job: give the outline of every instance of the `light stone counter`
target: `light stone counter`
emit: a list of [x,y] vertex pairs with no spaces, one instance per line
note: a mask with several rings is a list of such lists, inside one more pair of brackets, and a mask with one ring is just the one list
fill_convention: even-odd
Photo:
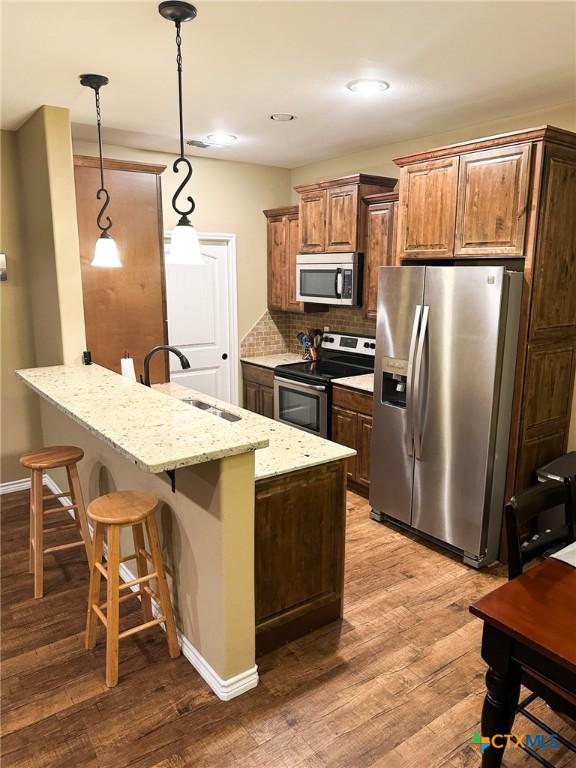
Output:
[[90,366],[58,366],[21,370],[16,373],[35,391],[60,410],[147,472],[156,473],[250,452],[268,446],[268,440],[262,432],[256,433],[249,422],[243,420],[232,424],[137,383],[132,382],[113,372],[94,364]]
[[255,481],[351,457],[357,454],[354,450],[225,402],[174,383],[154,385],[154,389],[178,399],[193,398],[212,404],[241,417],[241,421],[227,424],[230,431],[242,424],[242,430],[253,438],[266,441],[268,447],[257,450],[255,456]]
[[372,394],[374,390],[374,376],[371,372],[370,374],[364,374],[355,376],[333,379],[332,383]]
[[301,354],[286,352],[260,356],[246,357],[241,358],[241,361],[251,364],[273,369],[277,366],[301,362],[304,361]]

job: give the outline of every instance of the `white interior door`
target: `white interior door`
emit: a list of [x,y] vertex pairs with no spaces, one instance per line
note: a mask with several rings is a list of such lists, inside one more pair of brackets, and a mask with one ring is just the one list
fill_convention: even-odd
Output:
[[[171,381],[229,402],[237,402],[236,296],[234,236],[199,235],[201,250],[205,264],[200,266],[165,264],[166,294],[169,343],[182,351],[190,361],[190,369],[182,370],[178,360],[174,355],[169,355]],[[169,253],[169,237],[165,241],[165,254]]]

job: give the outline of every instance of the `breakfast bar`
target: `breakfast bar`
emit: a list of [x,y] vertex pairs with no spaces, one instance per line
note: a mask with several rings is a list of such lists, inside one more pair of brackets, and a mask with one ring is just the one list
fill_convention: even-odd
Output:
[[[157,519],[183,653],[222,700],[232,698],[257,685],[256,656],[342,616],[345,515],[345,461],[354,451],[172,383],[147,388],[97,365],[84,366],[57,366],[17,371],[21,379],[40,396],[43,443],[79,445],[85,452],[78,468],[86,502],[116,490],[135,489],[154,493],[161,501]],[[46,481],[56,488],[66,487],[57,469]],[[135,576],[123,563],[120,576],[127,582]]]

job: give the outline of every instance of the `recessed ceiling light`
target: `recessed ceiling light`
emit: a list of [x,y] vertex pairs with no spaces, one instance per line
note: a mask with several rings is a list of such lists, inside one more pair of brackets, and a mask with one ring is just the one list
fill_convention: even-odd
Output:
[[369,95],[388,90],[390,88],[390,84],[385,81],[376,79],[358,79],[347,83],[347,87],[351,92]]
[[233,144],[236,141],[238,137],[234,135],[226,133],[215,133],[209,134],[206,138],[206,142],[211,145],[222,146]]
[[291,121],[296,119],[295,115],[288,113],[274,113],[269,116],[269,118],[274,121],[286,122]]

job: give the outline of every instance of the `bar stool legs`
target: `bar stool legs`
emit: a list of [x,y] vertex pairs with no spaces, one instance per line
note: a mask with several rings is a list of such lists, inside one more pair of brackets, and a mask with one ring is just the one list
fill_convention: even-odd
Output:
[[[119,640],[148,628],[163,623],[166,631],[169,653],[172,658],[176,658],[180,652],[170,595],[165,572],[154,513],[158,505],[158,499],[150,494],[126,491],[109,494],[92,501],[88,508],[88,515],[94,524],[94,545],[88,599],[85,642],[86,649],[93,649],[96,642],[96,619],[100,620],[106,628],[106,683],[109,688],[115,686],[118,681]],[[140,597],[144,618],[144,623],[121,632],[119,628],[119,604],[133,597]],[[120,534],[122,526],[131,526],[135,552],[122,558],[120,548]],[[120,583],[120,563],[135,559],[139,576],[127,582]],[[104,530],[107,529],[108,560],[106,568],[102,562]],[[107,596],[105,603],[100,603],[101,576],[107,580]],[[153,597],[159,606],[159,617],[154,618],[152,604]],[[145,549],[144,525],[148,536],[150,552]],[[158,593],[154,592],[149,585],[152,580],[156,580]],[[121,591],[136,589],[121,596]],[[153,568],[149,572],[148,562]]]
[[[30,516],[29,571],[34,574],[34,598],[41,598],[43,593],[44,554],[80,547],[85,549],[89,565],[92,558],[92,547],[80,483],[76,464],[83,458],[84,453],[80,448],[73,446],[52,446],[25,453],[20,458],[20,463],[31,471]],[[80,540],[65,544],[44,548],[44,518],[53,514],[57,514],[74,509],[74,519],[79,529]],[[43,474],[46,469],[66,468],[69,484],[69,490],[58,494],[43,494]],[[70,495],[72,503],[68,506],[63,506],[59,503],[61,498]],[[46,508],[44,503],[49,500],[56,500],[56,506]],[[49,529],[50,533],[55,529]]]

